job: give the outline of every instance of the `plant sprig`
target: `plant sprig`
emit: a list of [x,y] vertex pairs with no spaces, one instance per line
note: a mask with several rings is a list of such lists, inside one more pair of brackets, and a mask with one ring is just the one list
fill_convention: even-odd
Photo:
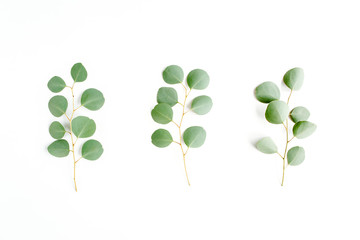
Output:
[[[192,70],[187,76],[187,85],[183,83],[184,75],[183,71],[179,66],[171,65],[166,67],[162,74],[164,81],[169,84],[181,84],[184,89],[184,101],[179,103],[177,91],[171,87],[163,87],[158,90],[157,99],[158,104],[155,106],[151,112],[152,117],[154,121],[160,124],[167,124],[171,122],[177,127],[179,135],[179,141],[175,141],[169,131],[164,129],[159,129],[154,132],[151,137],[153,144],[161,149],[168,146],[172,143],[178,144],[181,150],[182,154],[185,172],[188,184],[190,187],[190,183],[186,167],[186,156],[190,148],[196,148],[200,147],[204,144],[206,137],[206,132],[201,126],[194,126],[187,128],[182,134],[182,128],[184,117],[190,110],[200,115],[207,114],[211,109],[213,104],[211,98],[205,95],[196,97],[192,101],[190,109],[186,109],[188,98],[192,89],[202,90],[208,87],[210,79],[208,74],[204,70],[198,69]],[[173,108],[176,104],[181,106],[181,117],[178,123],[173,120]],[[184,142],[187,147],[185,151]]]
[[[105,100],[103,95],[98,89],[91,88],[84,91],[81,97],[81,106],[75,107],[74,87],[76,83],[85,81],[87,77],[87,72],[84,66],[80,63],[76,63],[71,70],[71,75],[74,81],[72,85],[68,86],[63,79],[57,76],[50,79],[48,83],[48,87],[52,92],[57,93],[61,92],[64,88],[70,88],[72,99],[72,109],[71,114],[67,115],[68,101],[64,96],[58,95],[51,98],[48,104],[50,112],[56,117],[60,117],[64,114],[69,122],[69,129],[66,129],[59,121],[53,121],[49,128],[50,135],[57,140],[48,146],[48,152],[55,157],[66,157],[71,151],[73,156],[74,176],[74,181],[75,191],[77,191],[76,178],[76,165],[81,159],[96,160],[103,154],[103,148],[101,143],[96,140],[88,140],[83,144],[80,157],[76,160],[75,146],[79,138],[89,138],[96,132],[96,125],[94,121],[88,117],[82,116],[74,117],[76,111],[83,107],[93,111],[98,110],[104,105]],[[71,149],[67,140],[62,139],[67,132],[70,136],[71,140]]]
[[[305,151],[303,147],[295,146],[288,150],[289,143],[295,138],[301,139],[309,136],[316,130],[316,126],[314,123],[307,121],[310,116],[309,110],[301,106],[296,107],[289,112],[289,102],[293,92],[298,90],[302,87],[304,79],[304,71],[300,68],[293,68],[286,72],[283,78],[285,85],[291,90],[286,102],[280,100],[280,91],[276,84],[272,82],[265,82],[256,87],[255,92],[255,96],[260,102],[268,104],[265,113],[265,117],[267,121],[273,124],[281,124],[284,126],[286,134],[286,138],[284,154],[282,156],[278,151],[277,146],[270,137],[264,137],[257,142],[256,147],[258,150],[266,154],[273,154],[275,153],[279,155],[283,162],[283,170],[281,186],[283,186],[285,173],[286,162],[286,158],[288,165],[295,166],[299,165],[305,160]],[[294,136],[290,139],[289,132],[289,118],[294,124],[292,130]]]

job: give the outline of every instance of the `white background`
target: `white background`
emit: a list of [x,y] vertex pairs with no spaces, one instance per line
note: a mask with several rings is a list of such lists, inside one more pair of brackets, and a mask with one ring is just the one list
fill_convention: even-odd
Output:
[[[305,239],[360,239],[360,176],[358,107],[360,54],[359,7],[356,1],[193,1],[39,1],[0,0],[0,98],[1,108],[0,127],[0,240],[27,239],[45,240],[84,239]],[[78,193],[73,190],[71,157],[55,158],[48,154],[46,148],[53,141],[48,132],[49,123],[56,120],[47,109],[48,100],[54,95],[47,88],[47,82],[54,75],[60,76],[71,84],[70,69],[75,62],[82,62],[88,71],[88,80],[75,86],[77,98],[87,88],[97,88],[104,93],[106,100],[104,107],[97,112],[80,109],[78,113],[93,118],[97,124],[97,131],[93,137],[103,144],[105,151],[98,161],[81,160],[77,166]],[[169,64],[179,64],[186,73],[198,67],[208,71],[211,78],[209,87],[203,91],[193,91],[189,97],[205,94],[212,97],[214,104],[212,111],[204,116],[186,115],[184,126],[199,125],[207,130],[206,143],[200,149],[191,149],[186,157],[191,186],[187,185],[179,146],[174,144],[164,150],[152,146],[150,136],[157,128],[167,128],[177,137],[174,125],[163,126],[153,122],[149,113],[156,103],[156,89],[166,85],[161,78],[161,71]],[[261,154],[252,146],[261,136],[272,136],[282,150],[285,136],[282,126],[268,124],[263,116],[266,105],[257,102],[253,95],[254,88],[263,81],[273,81],[280,86],[283,74],[292,67],[302,67],[305,72],[305,81],[301,90],[294,93],[290,102],[290,106],[304,105],[312,112],[309,120],[319,125],[316,133],[307,139],[295,140],[292,144],[304,146],[307,157],[301,166],[286,168],[285,187],[280,187],[282,162],[278,156]],[[282,100],[287,98],[289,91],[282,85]],[[182,100],[183,94],[181,86],[175,86]],[[70,98],[69,88],[61,92]]]

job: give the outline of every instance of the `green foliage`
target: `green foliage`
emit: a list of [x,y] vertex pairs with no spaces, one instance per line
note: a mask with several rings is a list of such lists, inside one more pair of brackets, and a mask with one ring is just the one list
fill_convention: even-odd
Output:
[[71,75],[75,83],[76,82],[82,82],[86,80],[87,76],[87,72],[84,66],[80,63],[77,63],[72,67],[71,71]]
[[171,65],[167,67],[166,67],[162,74],[163,76],[164,81],[169,84],[177,84],[183,82],[184,76],[183,70],[178,66],[176,65]]
[[63,79],[57,76],[52,77],[48,83],[48,86],[49,90],[55,93],[61,92],[66,86],[66,85]]
[[[176,132],[179,132],[179,140],[175,142],[169,131],[164,129],[159,129],[154,132],[151,137],[151,141],[156,147],[163,148],[168,146],[173,142],[179,145],[182,152],[187,180],[189,185],[190,184],[186,169],[185,157],[188,152],[189,148],[198,148],[204,144],[206,137],[206,131],[201,127],[198,126],[187,128],[183,134],[181,129],[184,117],[190,110],[202,116],[211,110],[213,103],[211,98],[205,95],[199,96],[193,99],[191,104],[191,108],[187,110],[187,100],[192,89],[202,90],[208,87],[210,79],[208,74],[204,70],[198,69],[193,70],[188,74],[186,83],[183,83],[184,73],[180,67],[175,65],[169,65],[162,73],[164,81],[169,84],[182,84],[181,89],[185,89],[185,96],[183,102],[180,103],[177,92],[173,87],[162,87],[158,90],[157,99],[158,104],[152,109],[151,114],[154,121],[161,124],[167,124],[171,122],[178,128]],[[179,122],[173,121],[173,108],[179,108],[181,109]],[[184,145],[184,144],[188,146],[187,150]]]
[[265,116],[268,121],[273,124],[281,124],[285,121],[288,116],[289,112],[289,108],[287,104],[285,102],[278,100],[270,102],[266,109]]
[[81,138],[86,138],[90,137],[95,133],[96,129],[96,125],[94,121],[94,120],[84,116],[78,116],[72,120],[72,130],[76,137]]
[[196,113],[200,115],[204,115],[208,113],[211,109],[213,105],[212,99],[210,97],[203,95],[204,96],[199,96],[193,99],[191,106],[191,110]]
[[[96,132],[96,124],[93,120],[85,116],[75,116],[75,114],[82,106],[90,110],[99,110],[104,104],[105,100],[103,95],[99,90],[91,88],[84,91],[81,97],[81,105],[75,108],[74,88],[77,82],[82,82],[86,80],[87,76],[87,72],[84,66],[80,63],[76,63],[71,69],[71,76],[74,81],[71,85],[66,85],[65,81],[61,78],[56,76],[50,79],[48,83],[48,88],[53,92],[61,92],[66,86],[70,89],[72,98],[71,102],[72,110],[69,116],[66,112],[68,107],[68,100],[63,96],[58,95],[51,98],[48,105],[50,111],[55,117],[59,117],[65,114],[66,118],[69,122],[69,127],[67,130],[63,124],[57,121],[52,122],[49,128],[49,132],[52,137],[59,140],[57,140],[48,146],[48,152],[55,157],[65,157],[69,155],[69,152],[72,152],[74,164],[74,179],[75,189],[77,192],[77,188],[75,178],[75,167],[77,162],[81,159],[96,160],[102,155],[103,149],[100,143],[95,140],[89,140],[82,145],[82,156],[77,159],[75,158],[76,152],[75,148],[78,138],[89,138]],[[63,139],[67,132],[71,141],[70,145],[67,140]]]
[[173,115],[173,111],[169,104],[163,103],[158,103],[151,112],[151,115],[154,121],[161,124],[167,124],[172,121]]
[[104,105],[105,99],[103,95],[99,90],[92,88],[85,90],[81,97],[81,104],[86,108],[93,111],[98,110]]
[[[289,96],[287,99],[287,103],[280,100],[280,92],[278,87],[272,82],[265,82],[257,86],[255,90],[255,95],[256,99],[263,103],[268,103],[265,113],[265,117],[270,123],[283,125],[286,132],[285,150],[283,156],[279,153],[276,145],[270,137],[263,138],[256,143],[256,148],[263,153],[270,154],[276,153],[283,159],[283,174],[281,186],[283,186],[284,180],[284,175],[286,164],[286,158],[289,166],[296,166],[302,163],[305,158],[305,151],[301,146],[294,147],[289,150],[288,145],[295,137],[299,139],[310,136],[316,129],[316,125],[306,120],[310,117],[310,113],[308,109],[302,106],[296,107],[289,112],[289,104],[290,98],[294,90],[299,90],[303,84],[304,78],[304,71],[300,68],[293,68],[286,72],[283,78],[284,83],[290,90]],[[295,123],[293,127],[293,137],[289,136],[290,130],[289,119]]]
[[68,102],[66,98],[60,95],[58,95],[51,98],[48,104],[48,107],[50,111],[55,117],[59,117],[63,115],[66,111],[68,106]]
[[298,90],[302,87],[304,79],[304,73],[303,69],[299,68],[293,68],[286,72],[283,78],[283,80],[286,86],[293,90]]
[[69,147],[69,143],[65,140],[64,139],[60,139],[55,141],[51,144],[48,146],[48,152],[52,155],[56,157],[64,157],[68,156],[68,155],[70,151]]
[[61,123],[57,121],[56,121],[52,122],[52,123],[49,128],[49,132],[52,137],[56,139],[60,139],[64,137],[66,131],[65,130],[65,129]]
[[256,143],[256,148],[260,151],[266,154],[270,154],[277,153],[278,150],[276,145],[273,140],[269,137],[265,137],[261,139]]
[[157,97],[157,102],[160,103],[165,103],[171,106],[172,107],[178,103],[178,97],[177,93],[175,89],[170,87],[162,87],[158,90]]
[[190,72],[187,77],[187,83],[191,90],[192,89],[202,90],[208,87],[210,79],[208,73],[203,70],[199,69],[195,69]]
[[288,164],[292,166],[296,166],[301,164],[304,161],[305,157],[305,152],[304,148],[297,146],[296,147],[292,147],[288,152],[287,157]]
[[169,131],[168,131],[164,129],[158,129],[153,133],[151,137],[152,141],[152,143],[156,146],[160,148],[163,148],[169,146],[173,141],[173,139]]
[[82,147],[82,156],[84,159],[91,160],[95,160],[99,159],[103,152],[104,151],[102,146],[101,143],[96,140],[89,140],[85,142]]
[[193,126],[188,128],[184,131],[183,138],[186,145],[190,148],[196,148],[200,147],[204,144],[206,137],[206,131],[201,127],[197,126]]
[[300,121],[296,123],[293,128],[293,134],[296,138],[301,139],[305,138],[313,134],[315,131],[317,127],[314,123],[307,121]]
[[299,122],[300,121],[306,121],[310,117],[310,113],[308,109],[304,107],[298,106],[300,107],[295,107],[290,113],[290,119],[295,123]]
[[276,84],[272,82],[268,81],[269,82],[265,82],[259,85],[255,88],[255,96],[257,99],[259,101],[263,103],[269,103],[275,100],[279,100],[280,98],[280,91]]

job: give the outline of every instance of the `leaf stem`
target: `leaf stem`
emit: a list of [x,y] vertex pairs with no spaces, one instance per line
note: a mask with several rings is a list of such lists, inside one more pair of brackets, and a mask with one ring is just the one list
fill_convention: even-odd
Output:
[[74,93],[73,88],[74,90],[75,81],[72,86],[71,88],[70,86],[72,98],[72,107],[73,105],[72,113],[70,118],[66,115],[67,119],[68,118],[70,125],[70,129],[69,133],[71,137],[72,148],[73,158],[74,164],[74,182],[75,190],[77,193],[76,176],[76,163],[82,158],[79,158],[76,162],[75,151],[75,145],[77,141],[78,138],[77,138],[74,143],[74,140],[72,128],[72,121],[75,111],[79,108],[75,109],[75,104]]
[[[286,143],[284,153],[284,154],[282,157],[279,153],[279,156],[281,156],[283,160],[283,170],[281,186],[283,186],[284,182],[284,177],[285,173],[286,161],[285,161],[287,154],[289,141],[290,142],[294,137],[289,140],[289,125],[288,116],[286,119],[286,124],[283,123],[284,126],[286,131]],[[287,105],[289,105],[290,98],[292,94],[293,90],[291,90],[289,96],[287,100]]]
[[182,105],[180,102],[180,104],[182,107],[182,114],[181,119],[179,124],[176,124],[173,120],[172,122],[178,127],[179,131],[179,142],[177,142],[173,141],[178,144],[179,144],[182,152],[183,157],[184,167],[185,172],[188,184],[190,187],[190,183],[186,167],[186,158],[185,158],[187,153],[189,149],[189,147],[186,151],[185,153],[182,142],[182,138],[181,127],[183,122],[184,116],[186,113],[185,111],[186,101],[190,93],[191,89],[189,91],[183,83],[181,83],[185,90],[185,97],[184,102]]

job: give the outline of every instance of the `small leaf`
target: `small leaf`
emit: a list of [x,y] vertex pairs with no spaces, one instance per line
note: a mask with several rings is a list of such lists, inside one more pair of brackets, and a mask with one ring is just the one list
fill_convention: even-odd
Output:
[[257,100],[263,103],[269,103],[272,101],[281,99],[280,98],[280,91],[276,84],[275,84],[272,82],[268,81],[261,84],[255,88],[255,96]]
[[304,160],[305,158],[305,153],[304,148],[297,146],[295,146],[288,151],[287,156],[287,160],[289,165],[294,166],[300,165]]
[[307,137],[314,133],[317,127],[314,123],[307,121],[300,121],[296,123],[293,128],[293,135],[299,139],[302,139]]
[[288,116],[289,112],[289,110],[288,105],[284,102],[279,100],[275,100],[275,101],[270,102],[268,106],[267,107],[265,114],[266,119],[271,123],[276,124],[280,124],[284,122]]
[[162,124],[166,124],[172,121],[173,115],[173,111],[169,104],[163,103],[158,103],[151,112],[152,117],[155,122]]
[[300,107],[295,107],[290,113],[290,119],[295,123],[299,122],[300,121],[305,121],[309,119],[310,114],[309,110],[304,107],[298,106]]
[[203,70],[199,69],[195,69],[190,72],[187,77],[187,83],[191,90],[192,89],[202,90],[208,87],[210,79],[208,73]]
[[304,79],[304,73],[303,69],[299,68],[293,68],[286,72],[283,78],[284,83],[291,89],[294,90],[298,90],[302,87]]
[[163,148],[169,146],[173,141],[173,139],[171,135],[168,130],[162,129],[158,129],[153,133],[151,137],[152,141],[152,143],[156,146],[160,148]]
[[82,82],[86,80],[87,76],[87,72],[84,66],[80,63],[75,63],[77,64],[74,64],[71,70],[71,75],[74,81],[77,82]]
[[200,115],[203,115],[208,113],[211,109],[213,105],[212,99],[210,97],[203,95],[204,96],[199,96],[193,99],[191,106],[191,110]]
[[50,111],[55,117],[59,117],[63,115],[66,112],[68,105],[67,99],[64,96],[58,95],[51,98],[48,104],[48,107]]
[[88,160],[95,160],[99,159],[103,152],[104,151],[102,146],[101,143],[96,140],[89,140],[85,142],[82,147],[82,157]]
[[167,67],[166,67],[162,74],[164,81],[169,84],[177,84],[182,82],[184,78],[184,74],[183,71],[180,66],[175,65],[171,65]]
[[54,76],[54,77],[50,79],[47,86],[48,86],[49,90],[55,93],[61,92],[66,86],[66,84],[63,79],[57,76]]
[[183,135],[183,139],[186,145],[190,148],[196,148],[200,147],[204,144],[206,137],[206,132],[202,127],[196,126],[192,126],[194,127],[190,127],[185,130]]
[[52,143],[52,144],[48,146],[48,152],[52,155],[56,157],[64,157],[68,156],[70,150],[69,149],[69,144],[66,140],[62,139],[61,140],[57,140]]
[[93,111],[98,110],[104,105],[105,99],[103,95],[99,90],[92,88],[85,90],[81,97],[81,104],[86,108]]
[[172,107],[178,103],[178,97],[177,93],[175,89],[170,87],[163,87],[159,89],[157,95],[157,102],[160,103],[165,103],[171,106]]
[[65,130],[65,129],[61,123],[57,121],[56,121],[52,122],[52,123],[49,128],[49,132],[52,137],[56,139],[60,139],[64,136],[66,131]]
[[76,137],[77,136],[79,138],[86,138],[90,137],[95,133],[96,129],[96,125],[94,121],[94,120],[84,116],[78,116],[72,120],[72,130]]
[[277,147],[273,140],[269,137],[265,137],[261,139],[256,143],[256,148],[260,151],[266,154],[270,154],[277,153],[278,151]]

